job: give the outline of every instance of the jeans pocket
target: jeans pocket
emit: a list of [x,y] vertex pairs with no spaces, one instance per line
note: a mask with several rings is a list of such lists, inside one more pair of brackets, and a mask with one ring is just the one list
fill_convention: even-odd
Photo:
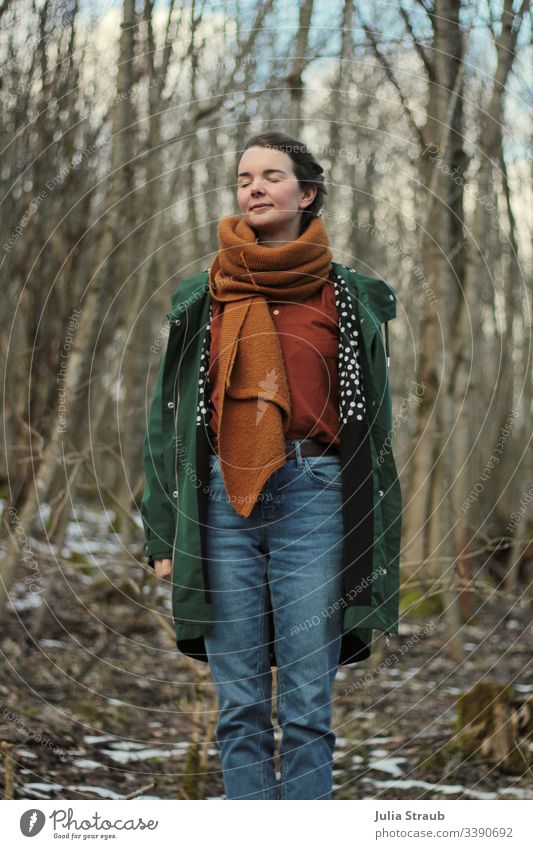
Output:
[[315,483],[325,488],[342,490],[342,474],[340,458],[338,455],[324,455],[322,456],[302,456],[304,470],[308,477]]

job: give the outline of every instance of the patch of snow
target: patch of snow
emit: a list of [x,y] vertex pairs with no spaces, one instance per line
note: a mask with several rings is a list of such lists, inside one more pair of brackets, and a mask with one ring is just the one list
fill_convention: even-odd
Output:
[[122,794],[117,793],[111,789],[98,786],[84,785],[73,785],[72,789],[74,789],[79,792],[83,792],[95,794],[102,798],[105,798],[118,800],[123,798]]
[[41,604],[41,598],[39,593],[25,591],[25,595],[20,598],[10,598],[9,603],[14,610],[18,611],[22,611],[39,608]]
[[404,769],[398,765],[407,761],[405,757],[389,757],[387,758],[371,759],[368,764],[368,769],[372,769],[381,772],[388,773],[395,777],[401,776],[404,772]]
[[497,794],[489,792],[471,790],[461,785],[454,785],[434,784],[420,780],[401,779],[397,780],[376,780],[369,777],[363,776],[362,780],[369,782],[376,786],[397,789],[409,789],[418,788],[430,790],[447,795],[456,794],[464,794],[476,799],[495,799]]
[[87,735],[83,737],[84,744],[91,745],[106,742],[117,739],[116,735]]
[[148,760],[154,758],[158,758],[171,757],[182,753],[170,748],[142,748],[135,751],[108,749],[102,750],[102,753],[105,754],[113,760],[118,763],[124,764],[130,761],[139,761]]
[[80,768],[87,769],[102,768],[102,764],[93,760],[81,758],[73,761],[73,765],[77,766]]
[[505,788],[500,788],[498,794],[498,798],[501,798],[506,795],[511,795],[521,799],[533,799],[533,791],[529,789],[520,787],[509,787]]
[[40,796],[43,798],[49,798],[48,794],[53,791],[60,791],[64,789],[63,786],[55,783],[34,782],[23,785],[23,789],[27,792],[38,794],[45,794]]

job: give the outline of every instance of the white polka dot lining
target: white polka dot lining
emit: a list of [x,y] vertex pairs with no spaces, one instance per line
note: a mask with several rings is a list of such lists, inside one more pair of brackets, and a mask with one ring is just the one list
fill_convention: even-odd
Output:
[[210,392],[209,365],[211,332],[209,332],[212,319],[213,308],[213,304],[210,302],[209,322],[206,329],[200,363],[200,368],[201,376],[199,388],[199,397],[197,409],[197,425],[201,424],[204,416],[206,422],[208,421],[206,414],[209,408]]
[[[342,423],[346,424],[349,418],[355,415],[357,420],[362,420],[366,413],[365,399],[362,384],[362,377],[359,358],[359,335],[352,296],[341,276],[337,274],[337,280],[333,279],[334,291],[339,321],[340,338],[339,343],[338,366],[340,417]],[[204,418],[206,423],[209,406],[210,391],[209,370],[210,344],[211,334],[206,331],[200,363],[199,399],[197,409],[197,424],[201,425]],[[210,306],[209,323],[205,329],[209,331],[212,319],[213,306],[212,302]]]
[[340,417],[342,423],[346,424],[349,418],[355,415],[356,419],[361,421],[366,413],[362,376],[359,357],[359,334],[353,301],[351,294],[348,290],[342,277],[337,274],[337,280],[333,281],[339,321],[340,338],[339,343],[338,372],[339,383]]

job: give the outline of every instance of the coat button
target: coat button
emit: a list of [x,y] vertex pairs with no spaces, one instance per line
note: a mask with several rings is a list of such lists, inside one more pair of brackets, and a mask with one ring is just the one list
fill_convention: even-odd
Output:
[[389,300],[394,300],[394,296],[391,294],[389,294]]
[[174,324],[178,326],[179,326],[181,322],[179,318],[177,318],[176,320],[175,318]]
[[174,410],[174,402],[168,402],[167,407],[172,410],[173,408]]
[[178,497],[178,492],[176,489],[173,493],[173,497],[176,498]]
[[383,496],[383,490],[379,490],[379,496]]

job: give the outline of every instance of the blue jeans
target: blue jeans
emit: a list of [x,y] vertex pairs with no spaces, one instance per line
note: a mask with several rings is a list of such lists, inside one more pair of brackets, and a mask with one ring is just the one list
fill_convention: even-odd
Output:
[[[300,440],[293,440],[297,454],[269,477],[248,519],[237,514],[225,491],[218,455],[211,454],[206,540],[209,585],[212,593],[213,623],[204,635],[209,665],[216,687],[219,713],[216,735],[220,748],[225,792],[227,799],[332,799],[333,754],[336,738],[331,728],[333,682],[339,665],[342,631],[342,605],[336,603],[342,598],[342,545],[343,533],[341,465],[339,455],[301,456]],[[272,722],[272,677],[269,655],[268,603],[270,594],[274,622],[277,669],[277,719],[282,732],[280,751],[280,794],[278,798],[274,765],[274,730]]]

